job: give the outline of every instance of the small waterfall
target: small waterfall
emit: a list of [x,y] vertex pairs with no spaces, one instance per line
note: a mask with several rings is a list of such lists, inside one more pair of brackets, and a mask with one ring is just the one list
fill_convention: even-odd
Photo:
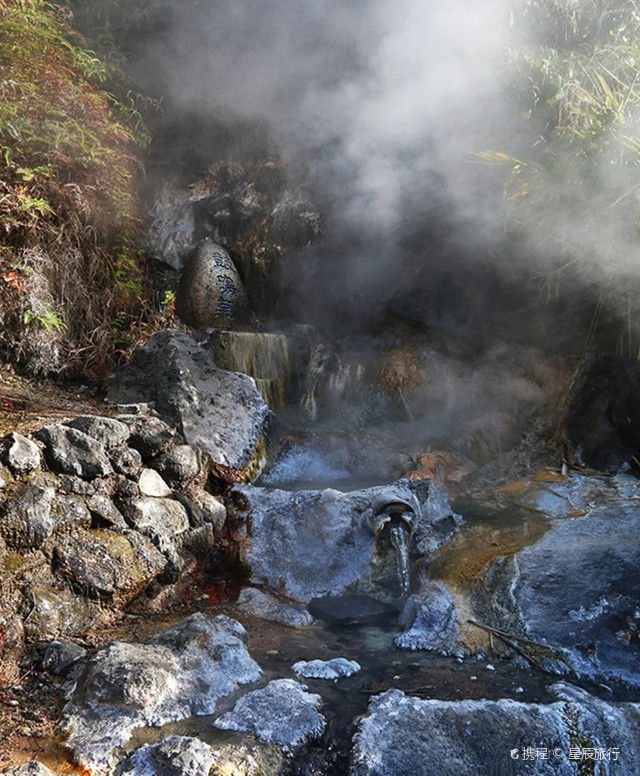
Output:
[[313,348],[305,371],[304,388],[303,395],[301,401],[301,408],[309,420],[313,421],[317,420],[318,410],[317,394],[319,382],[325,371],[325,368],[330,357],[329,349],[323,343]]
[[390,541],[395,551],[397,571],[403,598],[408,595],[410,583],[409,560],[409,536],[407,530],[402,525],[396,524],[390,525]]
[[364,368],[361,364],[345,361],[326,343],[321,343],[313,348],[305,372],[304,387],[300,404],[302,410],[308,419],[314,421],[318,419],[318,415],[321,410],[325,412],[335,412],[361,386],[364,375]]
[[415,416],[409,404],[408,403],[402,388],[398,385],[397,390],[403,406],[407,415],[408,420],[411,422],[415,422]]
[[290,388],[292,379],[288,340],[285,334],[214,330],[209,345],[215,363],[221,368],[246,374],[254,378],[258,389],[267,403],[274,409],[280,409],[286,405],[289,399]]

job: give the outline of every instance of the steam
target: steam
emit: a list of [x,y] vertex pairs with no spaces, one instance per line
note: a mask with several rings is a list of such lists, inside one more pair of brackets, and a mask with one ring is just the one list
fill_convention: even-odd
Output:
[[[286,271],[295,314],[303,321],[336,329],[336,323],[378,334],[371,359],[406,344],[408,318],[443,336],[433,336],[433,356],[424,361],[425,387],[408,396],[418,435],[473,448],[488,416],[501,440],[523,430],[512,418],[527,419],[554,397],[567,374],[549,367],[553,380],[532,366],[544,361],[536,349],[580,356],[603,278],[616,283],[634,266],[634,249],[626,237],[628,198],[612,209],[606,197],[619,185],[614,168],[604,163],[592,192],[583,186],[578,197],[570,177],[547,181],[548,216],[545,223],[522,223],[518,240],[505,233],[503,168],[478,165],[477,152],[496,148],[526,160],[540,139],[520,111],[507,62],[507,50],[516,33],[526,38],[522,15],[513,12],[518,0],[324,0],[193,0],[169,3],[161,28],[155,31],[134,61],[135,75],[145,90],[165,95],[169,112],[208,125],[258,124],[268,128],[272,152],[286,160],[292,186],[306,187],[322,208],[327,226],[325,239],[301,255],[293,255]],[[563,261],[579,256],[582,263],[560,276],[564,286],[558,295],[554,283],[541,295],[542,277]],[[217,156],[216,135],[199,139],[203,158]],[[403,319],[401,334],[396,338],[390,312]],[[597,223],[588,221],[596,203],[604,215]],[[512,342],[498,358],[495,347],[502,339]],[[259,137],[261,159],[270,151]]]
[[[486,267],[496,269],[501,283],[522,286],[559,259],[540,239],[540,224],[525,229],[517,250],[507,247],[504,238],[503,190],[504,172],[473,164],[474,152],[496,148],[527,155],[534,138],[521,120],[506,77],[505,56],[513,25],[512,0],[395,0],[316,0],[307,3],[296,0],[196,0],[172,5],[169,20],[136,62],[138,79],[166,95],[176,112],[207,117],[265,122],[279,154],[323,195],[328,224],[328,239],[304,260],[315,269],[292,267],[292,283],[304,311],[321,308],[334,318],[350,306],[348,317],[374,316],[393,299],[403,300],[408,289],[432,287],[437,298],[450,294],[449,314],[455,303],[469,331],[489,314],[486,303],[464,285],[486,282]],[[636,255],[618,227],[625,205],[612,212],[604,201],[602,223],[588,224],[568,182],[558,180],[548,198],[554,203],[544,230],[570,249],[566,253],[590,258],[592,269],[586,283],[629,272]],[[427,293],[418,303],[432,315],[439,302]],[[602,169],[602,183],[612,170]]]
[[247,118],[266,117],[276,141],[291,158],[305,152],[321,174],[345,188],[351,202],[345,215],[364,224],[387,227],[399,221],[403,197],[431,171],[441,172],[455,195],[466,201],[466,187],[455,182],[463,172],[468,153],[492,139],[496,126],[502,123],[500,75],[507,19],[504,0],[450,3],[441,0],[400,0],[392,4],[379,0],[320,0],[311,4],[285,0],[267,3],[248,0],[238,3],[183,4],[175,12],[166,37],[155,45],[145,63],[155,73],[168,71],[170,92],[176,105],[186,109],[203,107]]
[[340,256],[352,292],[366,280],[377,286],[381,276],[396,271],[401,242],[407,237],[407,213],[414,223],[453,223],[466,244],[489,242],[503,226],[498,212],[502,191],[497,177],[468,163],[473,151],[499,144],[501,131],[512,123],[505,111],[504,46],[509,20],[505,0],[447,2],[443,0],[317,0],[310,4],[294,0],[181,3],[172,12],[170,22],[137,63],[139,80],[152,82],[169,96],[176,112],[267,121],[274,142],[293,168],[303,159],[308,178],[316,182],[329,204],[330,244],[322,249],[331,256],[348,248],[358,255]]

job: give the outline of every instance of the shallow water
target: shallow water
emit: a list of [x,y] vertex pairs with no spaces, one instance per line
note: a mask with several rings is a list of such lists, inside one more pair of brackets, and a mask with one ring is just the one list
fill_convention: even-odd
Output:
[[496,557],[514,553],[539,540],[551,526],[551,521],[541,512],[515,504],[499,508],[488,507],[470,498],[455,500],[452,505],[455,511],[463,517],[464,521],[459,532],[441,549],[437,558],[431,565],[428,572],[431,578],[443,581],[458,589],[466,589],[484,568]]
[[[523,702],[553,702],[557,698],[548,689],[560,678],[531,666],[521,657],[501,658],[501,643],[493,644],[484,630],[477,629],[478,642],[491,654],[461,658],[401,650],[393,643],[400,630],[397,613],[391,606],[378,611],[375,621],[362,622],[358,616],[318,620],[313,626],[301,629],[270,623],[240,611],[231,603],[210,606],[214,598],[201,602],[200,609],[212,614],[224,613],[242,622],[249,634],[249,652],[265,671],[262,679],[221,700],[215,715],[188,719],[158,728],[138,729],[127,746],[128,751],[171,735],[191,735],[213,745],[227,744],[240,745],[247,736],[214,728],[215,719],[232,708],[238,697],[274,679],[297,678],[292,669],[294,662],[342,657],[359,662],[363,669],[355,675],[334,682],[316,679],[301,680],[309,689],[322,697],[322,712],[328,721],[325,732],[290,763],[288,776],[347,776],[352,739],[359,717],[366,713],[370,697],[394,687],[416,697],[446,700],[511,698]],[[462,515],[465,522],[439,553],[434,563],[410,565],[405,532],[400,526],[390,537],[396,551],[403,598],[411,587],[417,590],[421,576],[445,581],[455,595],[465,592],[495,557],[514,553],[540,539],[558,519],[571,516],[585,504],[637,496],[636,485],[625,481],[548,477],[544,476],[505,490],[503,499],[459,499],[452,504],[454,511]],[[348,471],[334,470],[320,452],[309,458],[310,448],[299,447],[264,478],[262,484],[298,484],[299,473],[318,478],[329,477],[331,486],[350,491],[352,479]],[[606,700],[637,700],[637,692],[596,686],[573,679],[569,681]],[[546,513],[540,507],[549,503],[552,495],[555,502],[569,505]],[[358,609],[356,595],[348,606]]]
[[299,444],[295,444],[285,450],[264,475],[258,481],[256,485],[293,491],[305,489],[322,489],[331,487],[342,490],[350,489],[353,480],[352,475],[345,466],[341,466],[331,460],[330,456],[318,449]]
[[308,679],[301,680],[311,691],[320,695],[328,724],[323,736],[312,744],[291,766],[291,773],[320,773],[332,776],[346,776],[351,740],[358,717],[366,712],[370,697],[394,687],[419,697],[451,700],[512,697],[520,700],[553,701],[547,687],[558,679],[533,670],[524,669],[511,661],[492,662],[470,658],[461,661],[427,653],[401,650],[394,646],[393,639],[398,632],[396,617],[390,616],[383,622],[346,627],[319,623],[309,628],[298,630],[261,621],[238,612],[232,606],[218,609],[242,622],[250,633],[249,651],[265,671],[261,682],[243,688],[220,702],[218,711],[214,716],[198,717],[166,725],[162,728],[138,730],[127,748],[132,749],[141,744],[154,742],[168,735],[195,736],[211,744],[242,740],[242,734],[217,730],[212,724],[218,716],[230,709],[241,694],[280,677],[297,678],[290,667],[299,660],[328,659],[339,657],[356,660],[363,669],[353,676],[335,681]]
[[[274,679],[286,677],[297,679],[291,668],[296,661],[342,657],[357,661],[363,669],[353,676],[335,681],[305,679],[301,682],[322,698],[322,712],[327,719],[326,731],[289,764],[289,776],[347,776],[351,741],[359,717],[366,712],[370,697],[394,687],[414,696],[446,700],[510,698],[526,702],[553,702],[558,699],[548,689],[560,678],[527,666],[521,659],[443,657],[432,653],[401,650],[392,642],[398,631],[397,618],[391,614],[377,623],[346,626],[318,622],[309,628],[297,629],[265,622],[237,611],[234,606],[212,607],[210,613],[225,613],[243,623],[250,634],[248,649],[264,670],[264,675],[256,684],[243,687],[231,696],[221,700],[216,715],[188,719],[156,729],[147,728],[135,732],[128,749],[159,740],[168,735],[195,736],[213,745],[243,742],[243,734],[218,730],[213,725],[216,718],[231,709],[239,696]],[[600,687],[573,681],[609,701],[615,697]],[[618,700],[634,700],[634,692],[615,693]]]

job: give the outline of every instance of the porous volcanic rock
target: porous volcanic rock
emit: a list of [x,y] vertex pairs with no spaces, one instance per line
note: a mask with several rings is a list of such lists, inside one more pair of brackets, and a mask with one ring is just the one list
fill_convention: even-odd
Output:
[[106,774],[111,772],[117,761],[116,749],[128,740],[134,728],[146,725],[158,726],[170,721],[214,713],[218,700],[233,691],[240,685],[256,681],[262,672],[246,649],[247,633],[239,623],[225,616],[210,616],[194,614],[156,635],[146,644],[115,642],[97,651],[85,661],[72,690],[65,711],[67,742],[78,762],[93,773]]
[[[572,748],[618,750],[617,763],[602,761],[602,765],[630,776],[640,775],[640,705],[630,703],[608,703],[572,686],[559,683],[552,688],[559,701],[547,704],[522,703],[507,699],[495,701],[481,700],[444,701],[417,699],[394,688],[371,699],[368,713],[360,722],[354,740],[351,776],[474,776],[484,773],[493,776],[511,776],[516,773],[544,776],[569,776],[579,772],[578,767],[585,764],[570,758]],[[534,756],[538,748],[546,750],[547,758]],[[597,766],[596,761],[586,762],[587,766]],[[534,754],[526,757],[527,750]]]
[[66,474],[86,478],[92,478],[110,475],[113,471],[103,444],[91,436],[77,429],[60,424],[55,424],[39,430],[35,435],[45,443],[45,458],[50,468],[56,473]]
[[[216,465],[235,479],[251,479],[258,475],[265,461],[267,439],[273,425],[273,415],[261,397],[252,378],[217,368],[204,348],[184,332],[165,330],[153,336],[145,346],[139,349],[131,361],[114,377],[109,393],[112,400],[119,402],[153,400],[159,413],[168,421],[175,424],[188,443],[199,446],[208,452]],[[134,433],[129,444],[139,447]]]
[[34,442],[21,434],[14,432],[3,439],[0,445],[0,455],[3,461],[15,474],[19,475],[26,474],[40,468],[41,464],[41,455],[40,450]]
[[50,536],[54,528],[55,522],[52,512],[55,496],[55,490],[50,487],[44,487],[29,481],[18,485],[16,489],[0,506],[0,534],[4,539],[8,546],[16,549],[29,550],[39,549]]

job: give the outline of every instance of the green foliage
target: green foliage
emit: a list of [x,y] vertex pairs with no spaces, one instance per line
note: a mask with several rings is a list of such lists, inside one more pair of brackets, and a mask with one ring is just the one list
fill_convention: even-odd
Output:
[[24,323],[29,324],[34,323],[38,325],[46,331],[67,329],[66,325],[55,311],[50,307],[46,305],[40,305],[37,310],[27,309],[24,314]]
[[[33,228],[32,215],[46,216],[56,214],[59,205],[65,210],[83,207],[105,232],[115,228],[128,228],[135,215],[134,193],[131,184],[137,169],[136,144],[144,141],[145,137],[137,137],[111,96],[100,88],[109,76],[108,68],[93,54],[83,49],[78,38],[69,25],[69,16],[59,7],[41,0],[0,0],[0,144],[3,162],[2,179],[4,188],[0,213],[22,212],[28,217],[24,223],[29,229]],[[8,234],[18,242],[24,235],[14,234],[22,222],[14,218],[4,220]]]
[[[136,125],[144,126],[142,116],[159,107],[155,100],[132,91],[127,74],[129,61],[133,59],[137,50],[146,37],[154,38],[168,24],[172,10],[185,6],[185,0],[137,0],[133,3],[122,0],[94,0],[89,3],[82,0],[66,0],[66,4],[72,13],[75,25],[90,42],[91,46],[100,53],[101,60],[107,62],[111,73],[111,81],[116,87],[122,109],[128,110],[130,122]],[[199,0],[188,0],[192,3]]]
[[125,240],[116,254],[115,269],[114,275],[115,279],[115,289],[121,299],[121,304],[127,296],[134,301],[138,300],[144,296],[143,281],[143,275],[141,265],[143,254],[130,240]]
[[628,357],[640,357],[640,298],[638,276],[638,250],[640,246],[640,4],[635,0],[514,0],[512,38],[507,60],[516,110],[523,119],[523,134],[514,139],[513,146],[476,154],[477,161],[504,168],[505,229],[509,237],[524,244],[530,256],[534,255],[539,288],[548,300],[564,297],[568,303],[588,298],[595,307],[584,350],[596,347]]
[[583,223],[602,224],[605,234],[614,219],[627,233],[623,235],[609,234],[612,252],[620,239],[635,241],[640,210],[640,46],[640,7],[632,0],[525,0],[517,8],[509,65],[520,109],[527,119],[530,132],[529,148],[515,155],[506,150],[480,153],[481,161],[503,164],[507,169],[506,200],[509,206],[508,223],[513,228],[536,226],[546,232],[545,239],[554,241],[553,249],[560,254],[574,250],[576,241],[555,227],[577,218]]
[[140,222],[137,211],[137,180],[142,169],[142,155],[149,139],[143,120],[144,101],[138,100],[112,66],[87,48],[75,29],[69,8],[42,0],[0,0],[0,279],[0,343],[5,355],[38,372],[65,369],[98,375],[111,368],[120,355],[107,336],[115,321],[124,314],[128,331],[136,328],[140,319],[151,314],[151,298],[143,254],[136,247]]

